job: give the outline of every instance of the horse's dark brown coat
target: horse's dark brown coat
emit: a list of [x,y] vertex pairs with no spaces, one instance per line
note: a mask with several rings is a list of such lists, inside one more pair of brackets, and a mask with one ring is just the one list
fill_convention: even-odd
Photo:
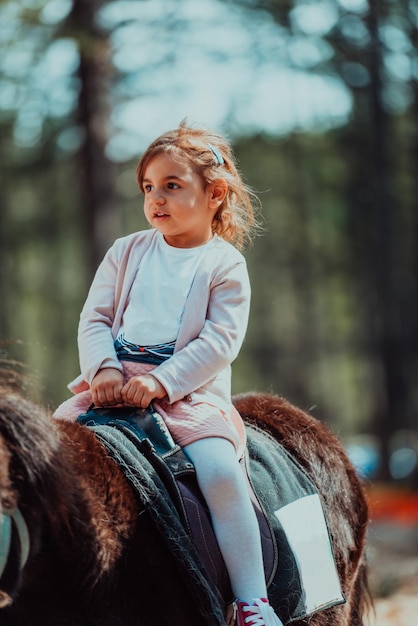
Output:
[[[14,602],[9,608],[0,610],[0,623],[5,626],[198,626],[203,623],[196,602],[174,559],[165,546],[146,511],[139,515],[136,498],[128,482],[91,432],[75,424],[53,421],[45,411],[12,392],[4,390],[0,396],[0,506],[14,498],[28,522],[32,543],[30,558],[14,591]],[[327,626],[363,626],[362,616],[368,601],[364,547],[367,518],[367,506],[361,486],[338,440],[318,421],[276,396],[255,394],[236,398],[236,404],[245,419],[266,427],[305,468],[321,494],[328,516],[335,554],[347,602],[294,625]]]

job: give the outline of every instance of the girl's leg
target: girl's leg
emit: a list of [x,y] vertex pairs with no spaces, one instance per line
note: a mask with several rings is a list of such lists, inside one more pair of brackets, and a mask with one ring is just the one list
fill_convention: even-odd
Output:
[[249,495],[245,478],[239,465],[233,445],[227,439],[213,438],[201,439],[187,446],[183,449],[195,466],[198,483],[209,508],[215,534],[228,571],[233,592],[238,599],[250,602],[255,598],[265,598],[267,594],[264,571],[259,526]]

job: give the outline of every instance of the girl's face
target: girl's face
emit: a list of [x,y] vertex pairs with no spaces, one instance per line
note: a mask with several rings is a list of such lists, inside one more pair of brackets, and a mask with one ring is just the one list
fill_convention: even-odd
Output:
[[203,181],[188,163],[179,163],[164,153],[160,153],[152,158],[145,169],[142,184],[142,188],[144,192],[144,213],[149,224],[163,234],[164,238],[168,244],[175,247],[186,248],[196,247],[202,245],[212,238],[212,222],[216,212],[224,200],[227,190],[227,184],[223,179],[218,180],[204,188]]

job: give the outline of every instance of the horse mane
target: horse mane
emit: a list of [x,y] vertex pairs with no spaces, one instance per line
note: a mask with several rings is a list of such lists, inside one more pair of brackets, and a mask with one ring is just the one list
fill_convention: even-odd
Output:
[[[3,371],[0,371],[0,434],[6,443],[11,459],[11,478],[18,484],[25,482],[38,489],[40,495],[51,488],[51,477],[57,474],[57,462],[59,458],[59,446],[60,440],[51,418],[45,410],[23,397],[19,388],[19,375],[7,370],[5,376]],[[42,485],[46,480],[49,485]]]
[[[84,557],[86,577],[85,582],[94,586],[121,551],[119,532],[109,532],[109,522],[102,523],[104,509],[112,498],[111,489],[106,486],[111,471],[113,480],[119,471],[115,464],[104,462],[102,447],[91,432],[74,424],[55,420],[49,412],[23,396],[20,373],[8,368],[4,371],[0,370],[0,478],[1,500],[6,499],[23,510],[25,516],[29,521],[37,519],[31,526],[48,528],[47,533],[61,551],[66,551],[79,540],[89,546]],[[122,524],[129,526],[132,514]],[[126,536],[127,530],[123,528],[120,536]],[[120,480],[114,489],[121,489]],[[98,486],[100,490],[97,496],[94,489]]]
[[[83,502],[79,495],[72,471],[68,467],[67,456],[62,442],[63,438],[58,425],[47,411],[22,395],[17,385],[4,385],[3,377],[0,395],[0,461],[1,501],[7,500],[12,508],[19,508],[30,530],[32,547],[45,542],[41,537],[45,533],[46,541],[53,543],[58,547],[71,545],[74,535],[75,519],[78,526],[86,515],[82,508]],[[51,550],[52,555],[56,550]]]

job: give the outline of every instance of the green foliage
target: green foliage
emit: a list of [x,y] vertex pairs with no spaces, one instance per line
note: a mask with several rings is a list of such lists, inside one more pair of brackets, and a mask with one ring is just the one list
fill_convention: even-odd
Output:
[[349,243],[345,234],[348,207],[340,192],[347,177],[347,164],[338,150],[337,138],[330,134],[322,136],[294,135],[282,140],[273,141],[266,136],[238,143],[237,150],[244,171],[252,172],[250,182],[258,191],[263,204],[264,231],[247,255],[253,283],[252,317],[246,343],[241,356],[244,371],[250,373],[238,384],[277,391],[308,407],[316,404],[318,414],[337,424],[348,433],[367,421],[370,409],[369,382],[367,377],[368,361],[356,339],[361,333],[362,321],[355,288],[356,278],[352,271]]
[[[52,408],[67,395],[65,384],[77,374],[76,330],[79,313],[97,261],[115,237],[146,227],[135,179],[137,140],[125,134],[122,149],[115,129],[126,106],[146,95],[174,103],[186,84],[181,59],[195,60],[197,41],[218,70],[209,79],[210,106],[220,105],[218,90],[225,64],[251,50],[253,68],[261,67],[271,52],[277,65],[277,96],[269,111],[277,107],[277,131],[263,134],[240,118],[234,109],[241,96],[224,105],[224,125],[234,140],[241,168],[262,201],[263,231],[247,254],[253,288],[252,316],[245,345],[234,367],[234,391],[255,389],[279,392],[333,423],[344,433],[374,429],[386,450],[395,429],[413,427],[418,406],[416,346],[418,342],[417,180],[418,148],[418,6],[416,0],[402,2],[246,0],[226,2],[236,22],[255,34],[236,52],[228,38],[223,43],[215,38],[220,3],[212,1],[213,16],[189,15],[193,4],[168,2],[171,28],[148,13],[140,57],[121,57],[123,45],[137,42],[142,12],[152,4],[77,0],[69,2],[3,0],[0,4],[0,169],[0,338],[4,355],[25,362],[38,380],[36,395]],[[286,133],[282,105],[295,77],[322,77],[322,86],[336,82],[352,108],[350,119],[341,114],[327,120],[317,98],[310,133],[298,116],[308,91],[293,94],[296,125]],[[150,35],[165,47],[156,58],[144,53],[155,49]],[[173,80],[168,88],[157,73],[162,67]],[[193,91],[195,76],[191,62],[188,88]],[[146,127],[149,119],[138,114],[138,128]]]

